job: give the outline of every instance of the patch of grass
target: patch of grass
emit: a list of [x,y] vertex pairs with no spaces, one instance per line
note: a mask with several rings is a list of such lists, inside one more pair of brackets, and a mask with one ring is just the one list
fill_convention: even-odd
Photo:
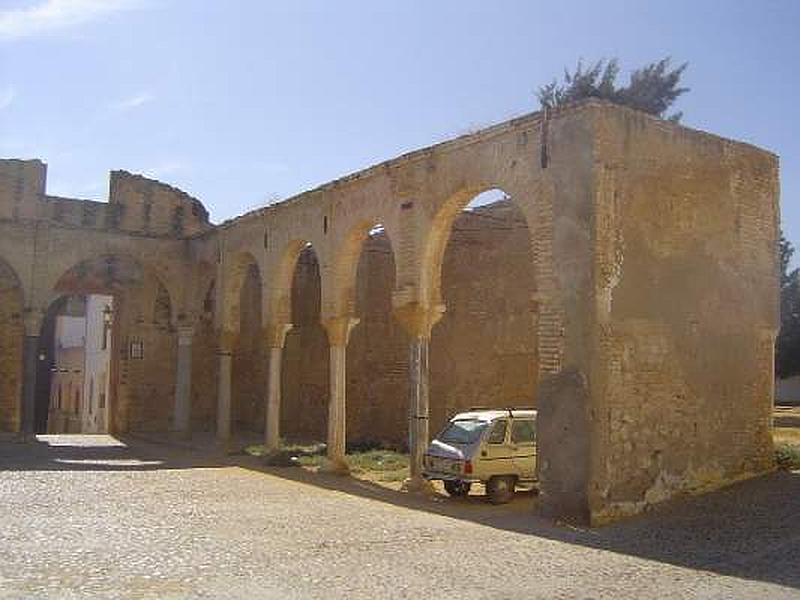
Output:
[[297,457],[297,464],[301,466],[310,467],[317,467],[321,466],[323,461],[325,458],[324,454],[316,454],[314,455],[304,455]]
[[779,468],[789,470],[796,470],[800,469],[800,445],[783,442],[776,445],[775,453],[776,457],[776,461]]
[[[352,474],[372,480],[386,482],[395,482],[405,480],[409,475],[409,455],[386,449],[372,449],[364,451],[351,451],[345,456]],[[325,459],[324,451],[323,453],[299,455],[295,463],[304,467],[320,467]]]
[[347,456],[352,472],[366,475],[380,481],[389,482],[403,481],[409,474],[409,456],[392,450],[382,449],[375,449],[364,452],[355,452]]

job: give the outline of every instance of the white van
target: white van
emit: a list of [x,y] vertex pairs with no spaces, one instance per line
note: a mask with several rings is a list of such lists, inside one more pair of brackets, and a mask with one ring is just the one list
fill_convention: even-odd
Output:
[[472,483],[480,482],[485,484],[490,501],[495,504],[507,502],[512,499],[517,484],[536,482],[536,410],[510,408],[506,409],[475,409],[455,415],[430,444],[424,457],[423,476],[430,480],[442,480],[446,491],[452,496],[464,496],[468,494]]

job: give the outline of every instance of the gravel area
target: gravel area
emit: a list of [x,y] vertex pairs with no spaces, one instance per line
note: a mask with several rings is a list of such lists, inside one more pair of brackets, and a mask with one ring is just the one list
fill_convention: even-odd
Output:
[[535,515],[535,495],[521,493],[512,504],[496,508],[474,496],[462,501],[413,497],[360,481],[290,469],[261,469],[255,460],[127,440],[125,446],[106,436],[40,436],[38,443],[0,443],[0,598],[507,598],[800,598],[800,473],[777,473],[706,496],[677,503],[656,513],[602,529],[585,530],[555,525]]

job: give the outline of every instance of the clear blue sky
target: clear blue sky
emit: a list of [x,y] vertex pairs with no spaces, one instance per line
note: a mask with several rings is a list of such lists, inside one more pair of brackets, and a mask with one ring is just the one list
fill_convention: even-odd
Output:
[[581,58],[619,57],[626,79],[627,70],[667,55],[691,63],[684,80],[693,90],[678,102],[686,125],[757,144],[781,155],[783,224],[789,238],[800,246],[800,75],[800,0],[628,2],[610,0],[573,2],[438,0],[371,1],[149,0],[0,0],[0,157],[40,157],[49,164],[49,193],[105,200],[108,170],[120,168],[145,174],[173,184],[200,198],[218,221],[415,148],[537,109],[534,91]]

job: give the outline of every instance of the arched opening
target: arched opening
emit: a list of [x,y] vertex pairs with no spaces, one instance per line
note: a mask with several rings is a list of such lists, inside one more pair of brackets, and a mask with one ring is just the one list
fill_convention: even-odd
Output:
[[166,287],[154,273],[144,268],[134,259],[124,256],[107,256],[81,262],[64,273],[53,290],[55,298],[47,309],[40,336],[35,415],[36,433],[96,433],[134,430],[147,431],[165,431],[169,426],[174,396],[175,365],[174,334],[171,299]]
[[262,283],[259,268],[251,256],[248,261],[242,265],[241,285],[239,291],[238,334],[233,352],[232,375],[232,397],[231,416],[233,429],[242,433],[263,431],[265,407],[264,398],[268,365],[262,325]]
[[321,278],[318,258],[311,244],[306,244],[298,248],[291,281],[290,301],[290,318],[293,326],[286,335],[281,376],[282,393],[281,420],[280,430],[282,437],[291,442],[316,442],[326,440],[329,391],[329,355],[327,335],[320,321],[321,297]]
[[18,278],[10,267],[0,258],[0,432],[16,432],[20,430],[21,422],[22,359],[23,339],[25,334],[22,316],[24,307],[22,289]]
[[534,407],[538,372],[535,293],[536,285],[531,233],[523,212],[503,190],[492,189],[470,197],[461,196],[458,201],[460,212],[448,206],[452,216],[448,227],[443,230],[440,248],[433,250],[432,256],[441,256],[437,272],[431,273],[432,291],[446,307],[442,318],[432,331],[430,351],[430,432],[434,436],[452,415],[473,407],[499,408],[514,407]]
[[392,317],[392,291],[395,286],[395,260],[391,241],[384,227],[380,224],[365,227],[358,254],[352,259],[356,267],[352,282],[347,281],[346,289],[352,287],[354,314],[361,320],[351,333],[347,351],[347,442],[350,447],[365,447],[376,446],[403,448],[407,442],[408,341],[398,321]]

